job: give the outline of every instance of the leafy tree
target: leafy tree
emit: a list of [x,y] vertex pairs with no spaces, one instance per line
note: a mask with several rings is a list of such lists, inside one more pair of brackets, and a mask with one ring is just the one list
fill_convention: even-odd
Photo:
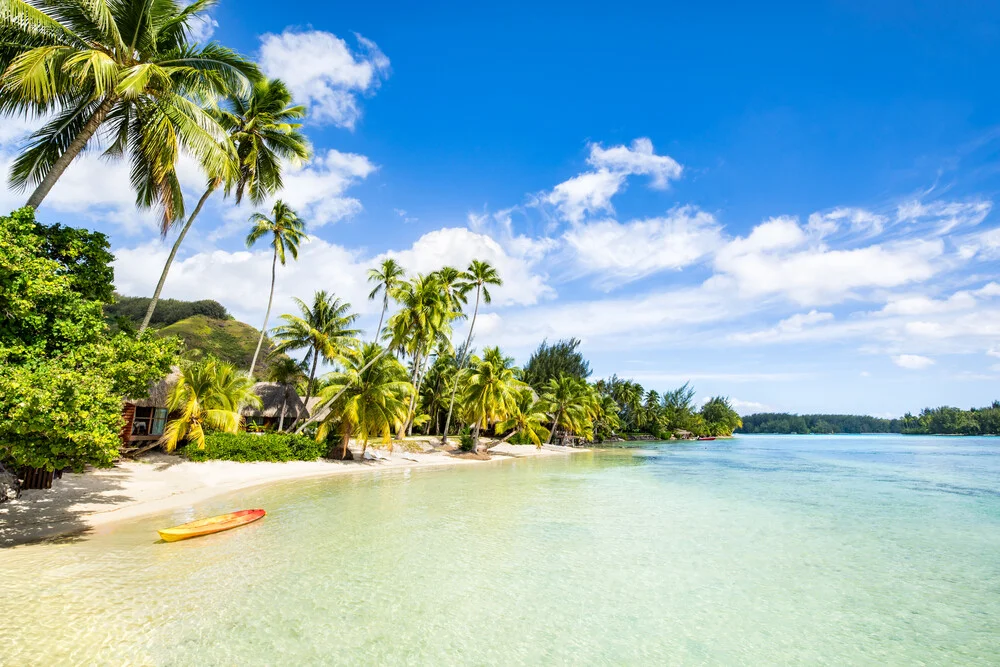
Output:
[[306,238],[304,222],[300,220],[295,212],[279,199],[272,208],[273,220],[260,213],[254,213],[250,219],[253,226],[246,239],[246,244],[249,249],[259,240],[265,237],[270,237],[273,250],[270,293],[264,321],[248,374],[252,377],[264,339],[272,306],[276,276],[276,267],[279,260],[283,267],[286,262],[286,255],[291,255],[292,259],[297,259],[299,244]]
[[33,135],[29,147],[12,163],[11,180],[15,186],[35,185],[26,205],[36,209],[65,170],[99,130],[111,139],[105,154],[111,157],[131,156],[131,183],[137,191],[137,204],[143,208],[157,203],[163,210],[163,229],[183,215],[183,202],[175,167],[182,147],[216,172],[233,161],[222,127],[194,100],[210,100],[245,88],[260,75],[255,65],[217,43],[200,45],[189,42],[193,22],[202,19],[212,0],[199,0],[187,6],[176,0],[63,0],[34,6],[22,0],[5,0],[0,7],[0,113],[46,116],[51,119]]
[[[187,301],[171,299],[161,299],[150,322],[152,326],[167,326],[199,314],[214,319],[225,320],[232,319],[226,308],[216,301],[212,300]],[[136,329],[141,323],[151,301],[148,297],[121,296],[116,294],[113,302],[104,305],[104,312],[107,319],[112,322],[117,322],[123,318],[129,320]]]
[[204,449],[206,428],[227,433],[237,433],[242,422],[240,411],[246,405],[260,406],[260,399],[252,391],[253,381],[247,376],[238,371],[234,365],[212,359],[182,365],[179,379],[171,390],[168,399],[168,408],[171,413],[180,413],[177,417],[170,421],[159,442],[167,452],[172,452],[180,442],[186,440],[199,449]]
[[407,379],[406,370],[399,361],[390,355],[383,354],[384,350],[377,343],[366,343],[359,349],[345,350],[342,361],[345,370],[332,374],[331,383],[321,393],[324,403],[329,402],[330,410],[317,432],[317,441],[325,441],[332,429],[336,428],[341,436],[342,450],[340,458],[346,458],[349,440],[353,437],[362,440],[363,454],[371,437],[381,437],[386,444],[391,444],[392,429],[399,429],[408,415],[408,402],[415,389]]
[[113,285],[114,273],[112,265],[114,257],[110,251],[110,244],[106,235],[99,232],[65,226],[58,224],[49,226],[38,224],[35,232],[44,239],[41,249],[43,256],[58,263],[63,271],[71,278],[71,288],[87,300],[109,302],[113,299]]
[[536,390],[540,390],[551,380],[565,375],[584,381],[591,373],[590,366],[578,349],[581,340],[574,338],[559,341],[551,345],[544,341],[532,355],[524,369],[524,380]]
[[729,436],[738,428],[743,425],[739,415],[731,406],[727,397],[717,396],[707,401],[701,410],[701,416],[704,420],[708,434],[714,436]]
[[246,190],[254,204],[259,204],[282,187],[281,169],[283,160],[295,164],[309,158],[310,150],[307,140],[298,131],[300,124],[292,122],[305,116],[305,107],[292,105],[291,95],[284,83],[277,79],[256,81],[249,94],[231,94],[227,100],[228,104],[209,112],[226,132],[225,141],[229,143],[237,161],[235,173],[229,164],[214,170],[211,164],[202,165],[208,175],[208,186],[174,242],[140,328],[141,332],[149,325],[170,268],[182,242],[207,200],[223,184],[227,195],[234,191],[236,203],[240,203]]
[[165,375],[176,355],[175,341],[146,338],[136,340],[123,333],[109,337],[102,316],[100,301],[89,298],[102,292],[99,278],[80,280],[80,276],[103,276],[110,269],[102,252],[77,252],[70,247],[78,241],[86,245],[97,239],[87,233],[60,232],[60,236],[71,240],[56,253],[48,229],[35,223],[33,209],[25,208],[0,219],[0,313],[0,397],[0,461],[14,466],[53,470],[67,468],[79,470],[86,465],[109,466],[120,448],[121,410],[123,397],[144,395],[149,383]]
[[[489,286],[502,286],[503,282],[497,270],[487,262],[479,260],[472,260],[464,275],[465,284],[458,289],[463,296],[475,286],[476,292],[475,306],[466,341],[462,349],[463,353],[459,359],[459,372],[465,368],[467,354],[471,346],[472,337],[478,313],[478,309],[481,301],[487,304],[491,303],[491,295],[489,291]],[[458,388],[458,376],[453,387],[449,408],[442,437],[442,444],[446,443]]]
[[590,426],[589,418],[595,398],[590,386],[582,379],[564,373],[557,378],[551,378],[546,384],[540,398],[545,408],[552,417],[552,427],[547,442],[551,442],[557,430],[561,429],[570,433],[579,433],[586,432]]
[[343,301],[324,291],[317,291],[314,295],[312,307],[299,299],[294,299],[300,311],[300,316],[288,314],[280,316],[284,323],[273,330],[274,338],[280,342],[274,351],[283,352],[290,350],[308,349],[307,358],[312,360],[305,400],[313,395],[313,388],[317,365],[321,358],[331,362],[342,360],[349,349],[356,348],[358,329],[351,328],[359,315],[350,312],[351,304]]
[[480,432],[483,426],[487,427],[507,419],[516,412],[519,395],[527,386],[518,380],[513,372],[514,358],[505,356],[497,347],[485,349],[483,359],[473,358],[468,370],[463,377],[464,387],[461,405],[464,416],[472,425],[474,449],[478,449]]
[[404,270],[393,258],[386,258],[378,269],[369,269],[367,279],[369,283],[376,283],[369,295],[369,300],[373,300],[382,294],[382,308],[379,322],[375,336],[375,341],[379,341],[382,331],[382,326],[391,296],[406,275]]

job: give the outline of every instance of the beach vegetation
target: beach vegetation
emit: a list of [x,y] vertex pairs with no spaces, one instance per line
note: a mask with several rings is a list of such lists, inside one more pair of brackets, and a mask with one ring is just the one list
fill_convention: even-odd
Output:
[[530,357],[524,367],[524,380],[537,391],[541,391],[550,380],[559,378],[564,375],[581,380],[585,380],[592,374],[589,363],[579,349],[581,342],[578,338],[561,339],[553,344],[543,341]]
[[241,462],[267,462],[312,461],[319,459],[327,453],[323,444],[310,437],[283,433],[247,433],[207,432],[205,438],[204,448],[186,447],[181,451],[192,461],[223,460]]

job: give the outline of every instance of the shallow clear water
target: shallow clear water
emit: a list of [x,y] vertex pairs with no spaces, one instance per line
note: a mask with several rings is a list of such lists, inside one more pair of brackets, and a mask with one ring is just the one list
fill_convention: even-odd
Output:
[[[188,509],[115,526],[82,541],[35,545],[0,551],[0,664],[439,664],[595,663],[632,664],[1000,664],[1000,438],[748,436],[729,441],[659,446],[429,471],[389,471],[366,478],[311,480],[239,493]],[[156,543],[155,528],[251,505],[269,509],[265,520],[235,531],[173,544]]]

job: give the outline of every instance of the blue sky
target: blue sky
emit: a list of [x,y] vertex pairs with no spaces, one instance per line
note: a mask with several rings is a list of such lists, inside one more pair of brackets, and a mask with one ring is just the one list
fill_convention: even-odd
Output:
[[[1000,94],[993,82],[1000,55],[1000,9],[987,3],[895,2],[649,4],[509,3],[499,6],[380,4],[326,6],[301,2],[273,5],[223,0],[201,33],[260,59],[269,74],[283,78],[310,109],[306,130],[317,152],[313,164],[290,172],[283,196],[310,222],[314,240],[279,277],[277,312],[288,310],[290,298],[326,288],[351,301],[372,327],[378,307],[366,301],[365,270],[390,253],[415,272],[484,257],[496,263],[508,281],[477,326],[479,345],[499,343],[522,361],[542,339],[578,335],[598,377],[616,372],[662,390],[690,379],[703,397],[722,392],[742,410],[837,411],[894,415],[933,404],[981,405],[1000,397],[1000,224],[993,209],[1000,180]],[[133,211],[124,169],[88,156],[70,169],[40,210],[41,219],[89,226],[110,233],[117,256],[118,286],[127,294],[150,294],[166,252],[148,215]],[[249,253],[241,246],[250,209],[215,198],[197,224],[166,285],[167,297],[218,299],[239,317],[259,327],[265,304],[269,262],[265,247]],[[12,119],[0,127],[0,161],[8,161],[31,123]],[[185,192],[196,199],[202,181],[195,164],[184,165]],[[0,205],[15,206],[23,196],[4,192]]]

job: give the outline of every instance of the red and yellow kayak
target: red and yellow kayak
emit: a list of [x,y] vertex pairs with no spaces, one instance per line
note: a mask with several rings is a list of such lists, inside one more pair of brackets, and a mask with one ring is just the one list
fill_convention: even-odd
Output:
[[164,541],[172,542],[224,531],[248,524],[265,516],[266,512],[262,509],[248,509],[195,521],[158,531],[159,535]]

